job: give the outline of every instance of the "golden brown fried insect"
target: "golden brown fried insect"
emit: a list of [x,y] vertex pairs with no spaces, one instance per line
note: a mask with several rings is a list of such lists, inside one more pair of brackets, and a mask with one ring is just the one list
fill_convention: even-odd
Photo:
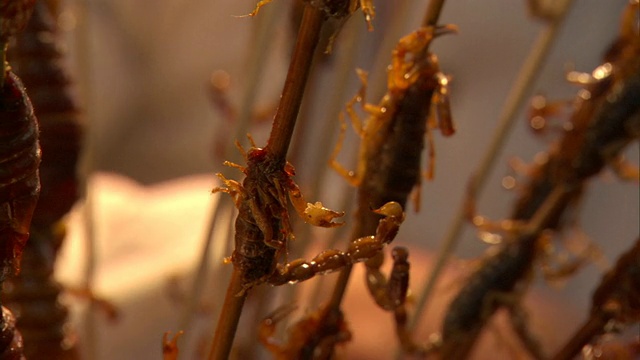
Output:
[[241,169],[247,176],[242,184],[218,174],[227,187],[212,190],[226,192],[233,197],[239,212],[236,222],[235,249],[230,259],[236,267],[244,271],[243,288],[247,290],[260,283],[265,282],[275,285],[306,280],[317,274],[326,273],[340,269],[346,265],[367,259],[378,253],[387,244],[393,240],[404,217],[402,207],[396,203],[388,203],[375,212],[385,217],[380,221],[375,235],[363,237],[353,242],[347,251],[327,250],[321,253],[309,262],[300,259],[283,265],[277,264],[279,257],[284,257],[286,262],[286,243],[294,238],[288,216],[287,195],[299,216],[306,222],[315,226],[332,227],[342,225],[333,221],[344,214],[326,208],[319,202],[312,204],[305,201],[298,187],[293,180],[294,170],[288,162],[284,169],[272,161],[265,150],[254,146],[245,155],[248,163],[246,167],[230,163],[226,164]]
[[[424,135],[430,136],[431,128],[440,128],[446,136],[453,134],[453,127],[447,100],[449,78],[440,72],[437,57],[426,50],[435,37],[457,31],[453,24],[440,27],[424,27],[402,38],[393,52],[391,64],[388,71],[387,92],[378,104],[363,103],[366,95],[367,75],[362,69],[357,72],[363,84],[362,88],[347,105],[347,111],[356,132],[361,138],[356,171],[348,171],[336,159],[341,149],[346,127],[343,123],[341,137],[330,159],[330,165],[352,185],[376,195],[374,191],[387,193],[393,190],[405,194],[386,194],[387,198],[394,196],[405,200],[394,199],[403,204],[412,189],[420,183],[420,155],[424,145]],[[368,116],[364,122],[359,118],[354,107],[359,102]],[[428,118],[432,110],[439,114],[440,124],[423,120]],[[433,143],[429,142],[429,155],[432,163],[434,154]],[[398,180],[393,184],[386,184],[391,178]],[[432,176],[433,171],[428,170],[428,177]],[[371,202],[381,201],[377,196]]]
[[[448,88],[449,78],[440,71],[437,56],[427,51],[431,41],[438,36],[457,31],[454,25],[436,27],[424,27],[400,39],[393,52],[387,80],[387,92],[378,104],[365,103],[367,75],[363,70],[357,70],[363,85],[360,90],[348,104],[346,109],[355,130],[361,137],[356,172],[348,171],[336,161],[344,136],[346,125],[342,125],[341,136],[330,159],[330,165],[352,185],[358,187],[358,211],[352,237],[357,238],[371,232],[379,219],[366,211],[392,200],[404,206],[413,189],[418,195],[421,181],[421,154],[425,144],[425,135],[429,140],[430,165],[426,177],[432,177],[434,150],[431,135],[432,128],[439,128],[444,135],[449,136],[454,132],[448,98]],[[370,293],[378,305],[385,310],[396,312],[396,327],[399,339],[407,351],[417,353],[423,348],[412,342],[410,334],[406,330],[406,312],[403,299],[407,292],[409,272],[408,253],[403,249],[395,249],[393,255],[395,264],[389,279],[380,271],[384,258],[382,252],[366,262],[366,281]],[[364,122],[357,116],[355,104],[359,102],[368,116]],[[416,210],[420,200],[416,195]]]
[[[352,335],[348,328],[341,310],[328,315],[329,307],[325,306],[297,321],[294,325],[290,326],[287,332],[288,336],[286,343],[280,342],[274,337],[277,324],[297,308],[291,305],[279,308],[262,321],[259,331],[260,342],[273,354],[276,359],[330,359],[335,346],[350,341]],[[317,331],[322,320],[327,317],[331,317],[334,326],[330,328],[325,327],[321,333]],[[310,337],[317,337],[319,344],[314,348],[308,347]]]

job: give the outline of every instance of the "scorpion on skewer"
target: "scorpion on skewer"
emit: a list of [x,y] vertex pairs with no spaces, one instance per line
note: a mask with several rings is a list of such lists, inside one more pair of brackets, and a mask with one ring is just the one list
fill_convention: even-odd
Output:
[[[361,70],[357,71],[363,86],[347,105],[347,111],[355,130],[362,138],[356,173],[346,170],[336,159],[341,149],[346,127],[343,120],[340,137],[328,163],[352,185],[358,187],[358,211],[350,249],[366,235],[374,231],[378,233],[381,225],[380,214],[368,210],[392,202],[404,206],[413,188],[419,188],[421,181],[421,157],[425,134],[429,139],[430,165],[434,156],[431,129],[438,127],[445,136],[453,135],[454,131],[448,97],[448,84],[450,79],[440,71],[436,56],[426,50],[435,37],[458,30],[453,24],[439,27],[424,27],[402,38],[394,50],[388,76],[388,92],[378,104],[363,104],[367,82],[367,74]],[[407,314],[404,305],[409,286],[409,269],[408,252],[403,246],[392,249],[393,266],[388,280],[380,271],[384,258],[383,253],[378,251],[366,262],[366,280],[370,294],[381,308],[394,312],[398,337],[407,353],[425,353],[427,348],[414,343],[406,328]],[[348,340],[341,330],[341,309],[326,304],[320,309],[293,326],[291,332],[302,324],[313,324],[312,330],[306,328],[302,337],[297,336],[284,345],[280,345],[276,348],[266,345],[277,355],[284,354],[302,356],[330,356],[335,345]],[[369,117],[363,125],[355,110],[356,103],[360,103]],[[433,174],[432,165],[426,173],[429,178]],[[272,320],[268,317],[267,321],[270,325]],[[420,201],[416,195],[416,204]]]
[[252,140],[252,147],[247,153],[239,146],[248,163],[246,167],[227,162],[226,165],[238,168],[247,175],[242,184],[236,181],[227,179],[221,174],[217,174],[226,186],[215,188],[212,192],[226,192],[232,196],[239,212],[236,222],[236,246],[230,260],[235,266],[243,271],[243,292],[263,282],[275,285],[304,281],[318,274],[328,273],[340,269],[346,265],[365,260],[376,254],[396,236],[399,226],[405,218],[400,204],[390,202],[374,211],[384,217],[379,223],[375,235],[366,236],[354,241],[346,252],[335,250],[325,250],[308,262],[301,259],[282,265],[277,263],[279,257],[284,257],[286,263],[286,247],[288,242],[294,238],[288,216],[287,202],[286,198],[287,194],[297,213],[307,223],[322,227],[334,227],[342,224],[332,221],[345,214],[325,208],[319,201],[314,204],[306,202],[293,178],[294,172],[293,166],[288,163],[284,167],[276,165],[265,149],[256,147]]
[[[516,223],[525,222],[538,212],[555,188],[562,185],[568,189],[559,204],[552,209],[544,228],[558,231],[562,225],[562,216],[570,206],[580,198],[587,179],[598,173],[609,163],[616,160],[627,145],[640,137],[640,44],[638,34],[624,30],[632,24],[623,21],[623,30],[614,54],[610,51],[605,59],[606,63],[597,68],[592,74],[590,83],[579,94],[575,111],[571,119],[571,129],[566,131],[561,141],[551,149],[548,160],[536,170],[536,174],[516,203],[511,217],[515,222],[515,226],[511,231],[516,239],[511,239],[472,276],[466,285],[451,303],[443,324],[441,357],[449,359],[466,358],[485,324],[500,306],[505,306],[515,315],[519,313],[518,296],[526,280],[532,272],[533,263],[538,256],[541,239],[540,234],[518,235],[522,226]],[[512,317],[515,329],[532,355],[539,359],[544,356],[532,336],[518,319]],[[474,223],[478,225],[486,223],[482,217],[474,217]],[[511,294],[512,301],[499,301],[507,294]],[[629,6],[628,11],[637,10],[637,2]]]
[[[446,137],[454,133],[448,98],[448,77],[440,72],[436,56],[426,50],[434,37],[457,31],[455,26],[448,25],[439,27],[424,27],[402,38],[393,52],[388,78],[388,92],[378,105],[364,104],[363,108],[370,116],[363,125],[354,108],[356,103],[363,103],[368,76],[363,70],[357,70],[363,86],[346,106],[356,132],[362,137],[356,174],[347,170],[335,160],[341,149],[346,126],[343,121],[340,138],[330,158],[329,164],[352,185],[359,187],[359,197],[358,211],[350,249],[367,234],[380,229],[381,221],[379,215],[368,210],[392,202],[404,206],[413,189],[420,186],[421,172],[420,159],[426,133],[431,141],[431,128],[438,127]],[[394,264],[388,280],[380,271],[384,258],[383,252],[378,251],[366,262],[366,280],[370,294],[381,308],[395,313],[397,334],[404,349],[410,353],[422,353],[427,351],[425,347],[415,344],[406,330],[407,313],[404,305],[409,285],[409,271],[408,252],[403,246],[392,249]],[[283,353],[309,356],[328,356],[332,353],[334,345],[348,340],[340,330],[341,310],[328,304],[293,326],[294,330],[300,324],[314,324],[312,330],[305,330],[303,339],[298,336],[275,349],[268,347],[277,354]],[[430,163],[433,164],[433,144],[430,140]],[[437,124],[433,121],[424,121],[431,115],[436,115]],[[427,174],[432,175],[433,171],[429,170]]]
[[[431,131],[437,127],[444,136],[451,136],[455,131],[451,116],[448,94],[449,77],[440,72],[437,57],[427,49],[433,39],[444,34],[456,32],[457,28],[451,25],[432,27],[423,27],[400,39],[393,52],[387,80],[387,92],[378,104],[364,103],[367,75],[363,70],[357,70],[363,85],[358,93],[347,103],[347,111],[356,132],[362,139],[355,173],[346,169],[335,160],[341,148],[346,126],[343,122],[339,141],[330,159],[330,165],[352,185],[358,187],[358,212],[352,238],[357,238],[371,231],[379,218],[365,210],[388,201],[395,201],[404,206],[412,191],[415,191],[415,208],[419,209],[421,177],[421,153],[425,145],[425,134],[428,140],[429,167],[425,172],[426,178],[432,178],[435,153]],[[384,258],[382,252],[366,262],[366,282],[370,293],[380,308],[395,312],[396,330],[405,351],[409,353],[423,353],[427,351],[425,347],[414,343],[406,329],[407,314],[404,304],[408,288],[409,270],[408,253],[406,249],[398,247],[393,250],[394,265],[388,280],[380,271]],[[364,124],[355,111],[355,103],[360,103],[363,109],[369,116]]]

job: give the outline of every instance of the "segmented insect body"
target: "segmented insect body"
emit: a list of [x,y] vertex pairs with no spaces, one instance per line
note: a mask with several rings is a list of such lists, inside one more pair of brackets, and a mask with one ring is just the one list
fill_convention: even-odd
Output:
[[573,359],[585,345],[589,343],[595,337],[606,332],[607,325],[613,321],[619,324],[627,325],[640,322],[640,237],[633,247],[619,258],[614,268],[605,275],[592,296],[592,308],[590,317],[584,324],[553,358],[554,360]]
[[[400,39],[393,52],[387,80],[387,92],[378,104],[363,104],[363,109],[369,116],[363,123],[354,109],[356,103],[363,103],[366,95],[367,75],[363,70],[357,70],[363,85],[359,92],[347,105],[347,112],[357,133],[361,136],[356,172],[350,172],[337,162],[336,158],[341,148],[345,129],[343,125],[340,139],[330,159],[330,165],[351,184],[358,187],[358,208],[352,238],[356,239],[374,230],[380,218],[368,210],[390,201],[405,205],[411,192],[416,189],[418,194],[421,181],[421,156],[425,143],[425,135],[429,138],[430,167],[427,171],[428,177],[432,177],[434,150],[431,135],[432,128],[439,128],[444,135],[448,136],[454,133],[448,98],[448,87],[449,78],[440,71],[437,58],[434,54],[428,52],[428,47],[433,39],[441,35],[456,31],[456,27],[452,25],[435,27],[424,27]],[[396,247],[393,251],[394,265],[388,280],[380,270],[384,260],[384,254],[380,253],[366,261],[366,281],[370,293],[380,307],[388,311],[395,311],[398,336],[406,351],[415,353],[420,351],[406,330],[406,311],[403,306],[408,288],[409,276],[408,251]],[[416,196],[417,209],[420,197]]]
[[42,134],[40,141],[43,152],[43,159],[40,171],[42,188],[31,226],[31,237],[24,250],[21,274],[4,282],[5,290],[2,298],[5,304],[16,313],[17,325],[23,335],[25,346],[25,354],[28,358],[75,359],[78,355],[67,325],[68,309],[57,301],[62,288],[53,278],[54,266],[58,250],[64,237],[64,227],[61,220],[77,199],[76,165],[80,149],[80,129],[77,108],[68,91],[70,81],[61,64],[62,54],[57,44],[55,23],[45,2],[39,0],[27,28],[16,39],[16,45],[11,48],[11,63],[29,89],[31,98],[40,123]]
[[[38,170],[40,159],[40,151],[38,141],[38,127],[33,108],[20,79],[5,67],[5,51],[9,38],[25,26],[32,10],[33,0],[3,2],[0,6],[0,202],[2,210],[0,217],[0,285],[11,275],[19,272],[22,252],[29,235],[29,227],[40,189]],[[21,335],[15,325],[15,320],[8,308],[2,307],[2,315],[0,319],[0,359],[24,359]]]
[[[363,105],[365,111],[370,115],[363,124],[355,112],[354,105],[364,100],[367,81],[367,74],[360,70],[358,73],[363,83],[361,90],[347,105],[347,111],[357,132],[362,138],[358,156],[357,168],[355,172],[350,172],[337,162],[336,158],[341,148],[341,141],[336,147],[330,161],[330,165],[353,185],[358,187],[358,217],[356,223],[358,227],[354,232],[356,238],[370,232],[377,225],[377,218],[371,217],[365,209],[375,208],[389,201],[395,201],[404,206],[412,190],[421,183],[421,154],[425,144],[425,135],[430,136],[430,132],[433,127],[439,127],[447,136],[453,133],[448,105],[447,94],[448,78],[440,72],[437,57],[426,50],[435,37],[456,31],[456,27],[449,25],[440,27],[428,27],[422,28],[402,38],[393,52],[388,77],[388,91],[377,105],[367,104]],[[432,112],[440,115],[441,123],[435,124],[426,120]],[[433,145],[430,141],[429,155],[433,161]]]
[[26,94],[24,86],[17,76],[10,71],[5,78],[0,99],[0,200],[2,204],[2,213],[0,220],[0,260],[2,268],[0,274],[0,281],[4,281],[10,274],[19,272],[21,255],[29,235],[29,227],[40,189],[38,173],[38,168],[40,161],[40,151],[38,143],[38,127],[31,103]]
[[[618,55],[614,61],[603,64],[593,72],[590,84],[579,93],[575,111],[571,118],[571,126],[558,144],[553,145],[548,155],[548,161],[538,167],[533,178],[515,205],[511,219],[528,221],[540,208],[556,186],[565,186],[569,189],[561,204],[553,208],[545,228],[558,229],[562,224],[561,220],[568,208],[579,199],[588,178],[600,172],[608,162],[619,156],[623,148],[640,135],[638,123],[640,119],[640,93],[638,88],[640,72],[640,61],[637,36],[633,41],[627,41],[628,47],[618,51]],[[498,307],[507,304],[496,304],[492,299],[499,293],[512,292],[526,279],[525,275],[531,272],[537,251],[538,236],[505,243],[497,255],[487,260],[484,266],[472,276],[468,283],[450,305],[443,327],[443,357],[449,359],[465,358],[475,342],[481,329]],[[539,350],[531,346],[528,350],[541,357]]]
[[[394,201],[404,206],[411,192],[421,181],[421,154],[425,144],[424,139],[433,125],[426,121],[432,111],[432,102],[437,102],[436,111],[444,116],[450,113],[446,107],[448,101],[443,100],[446,93],[447,77],[440,72],[436,56],[427,52],[427,47],[435,37],[455,31],[456,27],[449,25],[441,27],[424,27],[402,38],[393,52],[388,78],[388,92],[377,105],[365,104],[364,109],[370,116],[363,125],[353,108],[355,103],[364,101],[367,80],[366,73],[359,71],[363,86],[360,91],[347,105],[347,111],[357,131],[362,137],[355,174],[347,170],[335,160],[341,146],[339,142],[330,161],[330,165],[353,185],[358,187],[358,210],[353,238],[361,237],[375,229],[379,218],[371,214],[367,209],[375,208],[389,201]],[[443,123],[442,128],[452,129],[449,117]],[[431,147],[430,154],[434,153]]]
[[336,250],[325,250],[308,262],[301,259],[278,265],[278,260],[282,257],[286,259],[286,242],[294,238],[289,221],[286,196],[288,196],[299,216],[306,222],[315,226],[332,227],[342,225],[333,221],[345,214],[325,208],[319,201],[314,204],[306,203],[298,187],[293,180],[294,170],[288,162],[284,167],[271,160],[266,150],[254,147],[246,153],[247,167],[229,163],[227,165],[239,168],[247,175],[242,184],[218,175],[227,187],[213,189],[214,193],[220,191],[229,193],[233,197],[239,212],[236,222],[235,249],[231,257],[235,267],[242,270],[244,292],[262,282],[278,285],[306,280],[318,274],[322,274],[338,270],[348,264],[367,259],[376,254],[396,236],[399,226],[404,219],[404,215],[401,205],[391,202],[375,211],[385,217],[379,223],[375,235],[363,237],[353,242],[346,253]]
[[[350,341],[351,334],[340,310],[335,311],[326,306],[322,307],[315,312],[306,316],[288,328],[288,338],[286,343],[281,343],[274,337],[277,323],[294,310],[296,306],[286,306],[276,310],[265,319],[260,326],[259,333],[260,340],[267,349],[278,359],[330,359],[335,346]],[[324,318],[330,318],[331,327],[323,327],[322,332],[317,332]],[[318,346],[312,347],[307,345],[317,342]]]

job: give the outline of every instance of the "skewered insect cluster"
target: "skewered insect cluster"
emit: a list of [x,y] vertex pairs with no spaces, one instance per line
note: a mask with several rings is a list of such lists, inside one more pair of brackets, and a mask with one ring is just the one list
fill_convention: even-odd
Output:
[[[327,169],[331,168],[356,190],[354,205],[335,212],[319,202],[308,202],[302,194],[331,203],[323,194],[312,193],[295,170],[289,147],[296,124],[306,119],[304,103],[323,75],[315,66],[323,36],[336,48],[349,39],[347,19],[354,18],[363,30],[384,29],[397,5],[364,0],[302,0],[296,43],[269,138],[262,148],[249,135],[249,150],[236,143],[244,160],[224,161],[225,165],[241,172],[242,181],[217,173],[221,184],[212,192],[223,193],[216,214],[235,208],[233,245],[225,254],[231,274],[224,303],[215,309],[221,315],[212,336],[207,335],[211,359],[258,356],[258,344],[277,359],[333,359],[361,333],[351,324],[352,312],[344,302],[346,292],[360,282],[369,294],[367,300],[389,315],[389,321],[370,320],[396,334],[379,340],[397,347],[398,354],[423,358],[461,359],[473,357],[482,337],[491,330],[494,316],[505,309],[520,350],[537,359],[569,359],[610,332],[612,325],[629,326],[639,322],[638,243],[620,257],[596,289],[587,321],[561,349],[549,349],[527,325],[524,300],[540,263],[547,261],[548,248],[559,240],[594,178],[609,167],[628,180],[638,181],[638,170],[621,160],[625,150],[640,137],[640,35],[637,29],[639,1],[629,1],[618,37],[606,52],[601,65],[589,74],[570,73],[569,79],[582,87],[572,102],[555,103],[536,96],[530,115],[535,132],[545,132],[552,141],[543,160],[532,166],[505,221],[494,223],[476,213],[474,204],[481,189],[471,186],[462,212],[473,226],[501,241],[462,284],[448,306],[438,333],[427,340],[414,326],[421,313],[410,294],[421,286],[411,282],[410,248],[403,245],[387,249],[392,242],[426,235],[402,233],[407,221],[428,215],[404,213],[411,198],[419,211],[422,181],[435,178],[436,129],[444,138],[456,134],[450,98],[457,99],[450,86],[458,81],[455,73],[445,74],[449,60],[440,61],[431,44],[442,35],[459,32],[456,25],[442,25],[439,19],[444,0],[430,0],[423,21],[405,35],[396,37],[384,56],[387,73],[357,69],[352,77],[361,87],[343,108],[359,139],[352,171],[337,161],[347,143],[345,115],[327,125],[339,139],[321,144],[325,153],[313,148],[313,157],[328,159]],[[16,45],[7,49],[13,70],[3,65],[0,112],[0,203],[4,204],[0,251],[3,267],[0,279],[6,287],[3,300],[16,316],[3,308],[0,358],[20,357],[22,336],[14,329],[15,325],[23,332],[25,352],[36,358],[53,354],[31,351],[39,339],[61,352],[60,358],[77,358],[65,327],[67,312],[57,301],[62,288],[52,279],[54,259],[63,237],[59,221],[77,199],[75,171],[81,145],[76,106],[66,91],[70,81],[58,63],[62,55],[54,41],[54,25],[46,19],[44,2],[38,2],[30,27],[20,36],[17,29],[25,27],[33,1],[13,1],[2,4],[2,43],[15,36]],[[343,242],[299,252],[295,234],[308,225],[324,228]],[[185,327],[165,334],[161,342],[164,359],[177,359],[183,341],[191,336],[188,320]],[[299,303],[299,282],[340,271],[317,287],[309,304]],[[558,30],[564,9],[542,10],[536,0],[528,0],[527,6],[541,14],[551,32]],[[589,262],[587,251],[555,269],[554,276],[568,276]],[[37,208],[39,163],[38,126],[33,113],[41,118],[43,162],[40,202]],[[259,0],[247,21],[257,21],[275,1]],[[375,75],[384,79],[384,94],[377,99],[366,99],[373,89]],[[32,238],[25,251],[21,275],[9,279],[20,267],[20,256],[30,231]],[[546,132],[551,116],[566,121],[553,132]],[[365,279],[350,279],[353,268],[363,263]],[[22,77],[33,99],[34,110],[15,72]],[[236,333],[252,334],[248,344],[235,337]],[[426,200],[427,212],[451,204],[432,204]],[[308,258],[289,259],[291,250],[305,254]],[[342,225],[351,226],[348,237],[339,232]],[[246,313],[255,316],[254,320],[239,321]],[[595,238],[590,250],[605,241]],[[365,19],[350,16],[362,10]],[[293,314],[297,308],[304,313],[296,319]],[[385,257],[393,263],[384,271]],[[212,284],[219,294],[222,282]],[[214,222],[212,229],[227,225]],[[456,121],[463,132],[466,124]],[[208,269],[204,255],[202,269]]]

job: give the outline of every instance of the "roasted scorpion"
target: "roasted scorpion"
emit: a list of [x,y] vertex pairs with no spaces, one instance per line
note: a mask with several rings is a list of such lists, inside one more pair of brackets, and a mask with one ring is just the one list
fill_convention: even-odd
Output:
[[297,185],[293,180],[294,168],[288,162],[284,168],[273,163],[265,149],[259,148],[254,145],[247,153],[239,146],[247,161],[247,167],[227,162],[225,164],[239,169],[247,175],[243,183],[227,179],[221,174],[217,174],[226,186],[215,188],[213,192],[226,192],[232,196],[239,212],[236,222],[236,245],[230,260],[235,267],[243,271],[243,289],[247,290],[260,283],[265,282],[276,285],[306,280],[316,275],[335,271],[349,264],[367,259],[379,252],[382,248],[394,238],[404,218],[402,208],[399,204],[391,202],[373,211],[385,217],[379,222],[375,235],[362,237],[352,243],[346,252],[335,250],[325,250],[308,262],[300,259],[283,265],[277,263],[280,257],[284,257],[286,263],[286,247],[288,242],[294,238],[289,220],[286,198],[287,194],[297,213],[306,222],[315,226],[332,227],[342,225],[333,221],[344,214],[326,208],[319,202],[312,204],[305,201]]

